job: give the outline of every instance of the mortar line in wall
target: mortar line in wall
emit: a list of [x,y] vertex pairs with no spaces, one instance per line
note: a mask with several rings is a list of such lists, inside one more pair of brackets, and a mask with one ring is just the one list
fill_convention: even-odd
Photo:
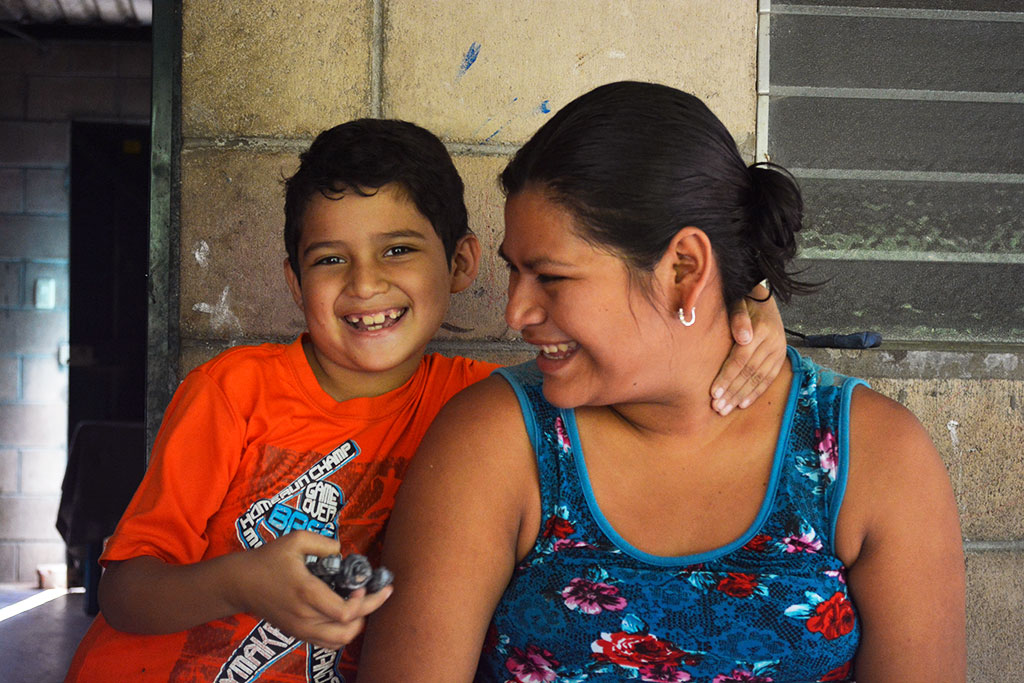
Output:
[[[305,151],[312,142],[312,137],[300,138],[283,138],[260,136],[241,136],[228,138],[192,137],[183,139],[182,149],[186,151],[216,149],[239,149],[294,153]],[[446,142],[446,147],[451,154],[465,156],[488,156],[507,157],[513,155],[520,147],[516,144],[477,144],[457,142]]]
[[514,144],[478,144],[455,142],[447,142],[446,147],[450,153],[466,156],[510,156],[516,153],[521,145]]
[[1024,540],[1014,540],[1010,541],[964,541],[964,549],[968,551],[979,552],[1017,552],[1024,551]]
[[383,0],[372,0],[372,7],[371,45],[369,82],[370,96],[370,115],[374,118],[381,118],[383,110],[383,87],[382,78],[384,42],[383,27],[384,23],[383,18]]
[[257,136],[249,137],[241,137],[223,138],[192,137],[182,139],[182,149],[186,151],[209,149],[261,149],[266,151],[296,153],[307,150],[312,141],[312,137],[306,138],[281,138]]

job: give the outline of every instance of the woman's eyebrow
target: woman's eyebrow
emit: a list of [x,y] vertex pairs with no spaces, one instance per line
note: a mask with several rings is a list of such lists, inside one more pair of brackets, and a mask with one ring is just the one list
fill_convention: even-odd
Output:
[[[575,264],[554,259],[544,256],[539,256],[532,259],[526,260],[523,265],[532,270],[542,267],[548,266],[567,267],[571,267]],[[497,255],[505,262],[511,264],[511,259],[506,255],[500,246],[497,251]]]

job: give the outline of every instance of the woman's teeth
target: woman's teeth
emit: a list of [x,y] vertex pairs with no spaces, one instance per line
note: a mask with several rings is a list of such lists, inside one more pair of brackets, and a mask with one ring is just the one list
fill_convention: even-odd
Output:
[[550,344],[545,344],[539,345],[541,352],[546,358],[557,359],[565,358],[578,348],[577,342],[566,342],[568,343]]

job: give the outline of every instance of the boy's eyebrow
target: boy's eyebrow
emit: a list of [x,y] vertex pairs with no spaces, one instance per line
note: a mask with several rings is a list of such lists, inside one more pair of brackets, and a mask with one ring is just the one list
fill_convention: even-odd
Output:
[[[386,241],[394,239],[413,239],[424,240],[428,238],[420,231],[408,229],[409,230],[397,230],[381,233],[378,237],[378,241]],[[303,251],[303,255],[307,254],[318,249],[331,249],[345,246],[346,242],[339,240],[325,240],[308,244]]]

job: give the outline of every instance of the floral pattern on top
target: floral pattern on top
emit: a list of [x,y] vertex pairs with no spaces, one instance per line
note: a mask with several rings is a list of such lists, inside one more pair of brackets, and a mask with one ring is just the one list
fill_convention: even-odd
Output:
[[627,545],[610,528],[591,496],[572,411],[555,408],[543,399],[540,374],[532,364],[498,370],[515,387],[525,414],[537,428],[533,436],[541,483],[542,522],[534,547],[517,567],[498,605],[486,637],[476,680],[503,683],[583,683],[630,680],[675,683],[850,681],[854,675],[852,663],[860,635],[856,609],[848,594],[843,563],[834,555],[832,533],[846,474],[845,436],[839,432],[855,380],[826,372],[790,349],[794,380],[768,493],[756,522],[734,544],[692,557],[668,558],[650,556]]

